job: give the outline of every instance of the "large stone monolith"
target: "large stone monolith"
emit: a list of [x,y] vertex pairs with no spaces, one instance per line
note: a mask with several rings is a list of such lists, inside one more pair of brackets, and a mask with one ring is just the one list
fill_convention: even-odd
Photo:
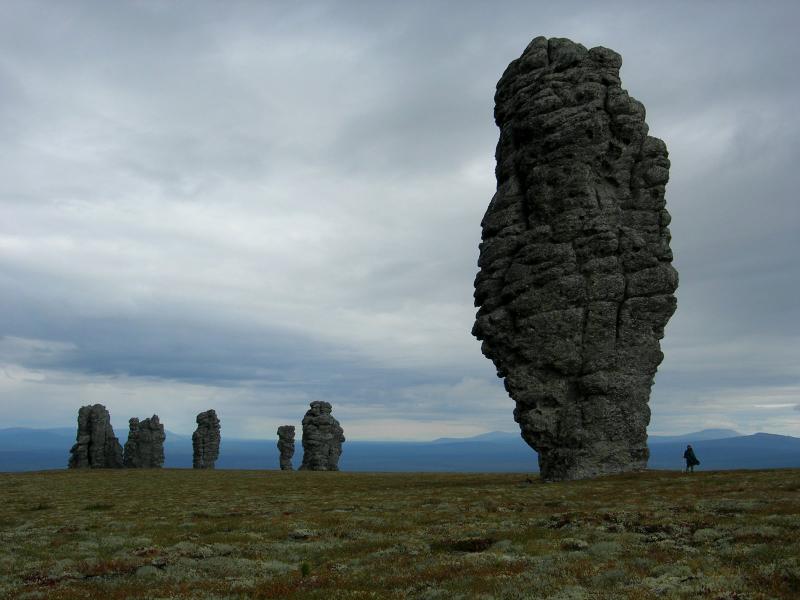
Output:
[[342,428],[339,423],[331,414],[331,404],[323,401],[315,401],[310,403],[310,408],[306,413],[302,421],[302,443],[304,451],[303,459],[300,470],[331,471],[338,471],[338,463],[342,450],[342,445],[345,441]]
[[293,470],[292,460],[295,450],[295,427],[288,425],[278,426],[277,432],[278,438],[277,446],[280,453],[280,457],[279,462],[281,470]]
[[217,460],[219,455],[220,437],[220,421],[217,416],[215,411],[212,409],[205,412],[198,414],[196,418],[197,427],[192,437],[193,447],[193,468],[198,469],[213,469]]
[[69,468],[121,468],[123,464],[123,451],[118,439],[115,435],[111,425],[109,412],[102,404],[84,406],[79,409],[76,442],[70,450]]
[[511,62],[497,85],[495,119],[501,133],[496,152],[497,190],[484,217],[474,301],[479,308],[473,330],[516,404],[514,415],[524,439],[538,452],[542,478],[550,480],[581,478],[645,468],[648,457],[646,428],[650,417],[648,402],[655,371],[663,358],[659,342],[676,305],[677,273],[671,264],[670,235],[664,194],[670,167],[665,143],[648,135],[644,106],[620,87],[621,55],[604,47],[589,49],[565,39],[534,38],[520,58]]
[[126,468],[162,468],[164,461],[164,449],[163,445],[166,438],[164,428],[156,414],[141,421],[137,418],[130,418],[129,423],[129,435],[124,447],[124,454],[123,463]]

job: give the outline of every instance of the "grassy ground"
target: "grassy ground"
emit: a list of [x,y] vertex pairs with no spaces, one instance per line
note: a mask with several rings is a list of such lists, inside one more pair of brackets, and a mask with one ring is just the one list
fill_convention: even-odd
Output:
[[0,474],[0,598],[353,598],[488,599],[547,598],[563,600],[593,599],[706,598],[733,600],[800,597],[800,470],[699,473],[652,472],[557,484],[530,483],[520,474],[386,474],[253,471],[124,470]]

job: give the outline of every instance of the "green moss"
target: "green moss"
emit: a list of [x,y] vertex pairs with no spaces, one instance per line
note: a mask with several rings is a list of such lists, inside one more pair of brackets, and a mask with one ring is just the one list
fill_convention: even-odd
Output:
[[83,598],[425,598],[574,598],[646,600],[652,598],[796,598],[800,592],[800,505],[797,501],[800,470],[695,474],[691,479],[673,473],[651,472],[565,483],[524,485],[525,474],[395,474],[161,470],[157,471],[103,471],[0,474],[0,597]]

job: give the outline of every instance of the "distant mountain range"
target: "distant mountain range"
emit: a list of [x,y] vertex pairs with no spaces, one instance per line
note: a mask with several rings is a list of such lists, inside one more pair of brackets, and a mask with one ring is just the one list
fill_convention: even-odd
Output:
[[[428,442],[379,442],[349,441],[345,443],[339,468],[351,471],[403,471],[412,472],[435,471],[464,472],[534,472],[538,470],[536,454],[521,438],[519,433],[490,432],[468,438],[441,438]],[[763,433],[748,435],[725,429],[710,429],[681,435],[648,437],[651,454],[649,465],[655,469],[679,469],[683,467],[682,455],[687,443],[691,443],[701,463],[699,469],[723,469],[800,467],[800,438]],[[0,429],[0,471],[26,471],[64,468],[75,437],[75,428],[32,429],[26,428]],[[254,440],[226,438],[223,433],[218,468],[241,469],[276,469],[278,464],[276,440]],[[168,432],[165,443],[166,467],[191,468],[192,450],[190,436]],[[299,466],[302,456],[302,447],[298,439],[294,463]]]
[[[710,440],[737,437],[741,437],[744,435],[731,429],[706,429],[700,431],[686,434],[665,436],[651,435],[648,438],[648,444],[675,442],[686,443],[692,443],[703,440]],[[449,443],[482,442],[505,443],[520,440],[521,436],[519,432],[513,432],[493,431],[466,438],[439,438],[429,442],[434,444]]]
[[438,438],[429,443],[439,444],[452,443],[477,442],[485,442],[502,443],[522,439],[519,432],[510,433],[512,432],[493,431],[466,438]]
[[648,444],[675,443],[692,444],[700,441],[715,440],[739,437],[746,437],[742,434],[730,429],[705,429],[700,431],[687,434],[666,436],[650,435],[648,438]]

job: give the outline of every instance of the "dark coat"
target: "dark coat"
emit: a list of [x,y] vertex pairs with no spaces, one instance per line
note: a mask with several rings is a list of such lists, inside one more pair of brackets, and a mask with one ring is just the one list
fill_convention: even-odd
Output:
[[683,455],[687,462],[687,466],[692,466],[701,464],[697,458],[692,448],[687,448]]

